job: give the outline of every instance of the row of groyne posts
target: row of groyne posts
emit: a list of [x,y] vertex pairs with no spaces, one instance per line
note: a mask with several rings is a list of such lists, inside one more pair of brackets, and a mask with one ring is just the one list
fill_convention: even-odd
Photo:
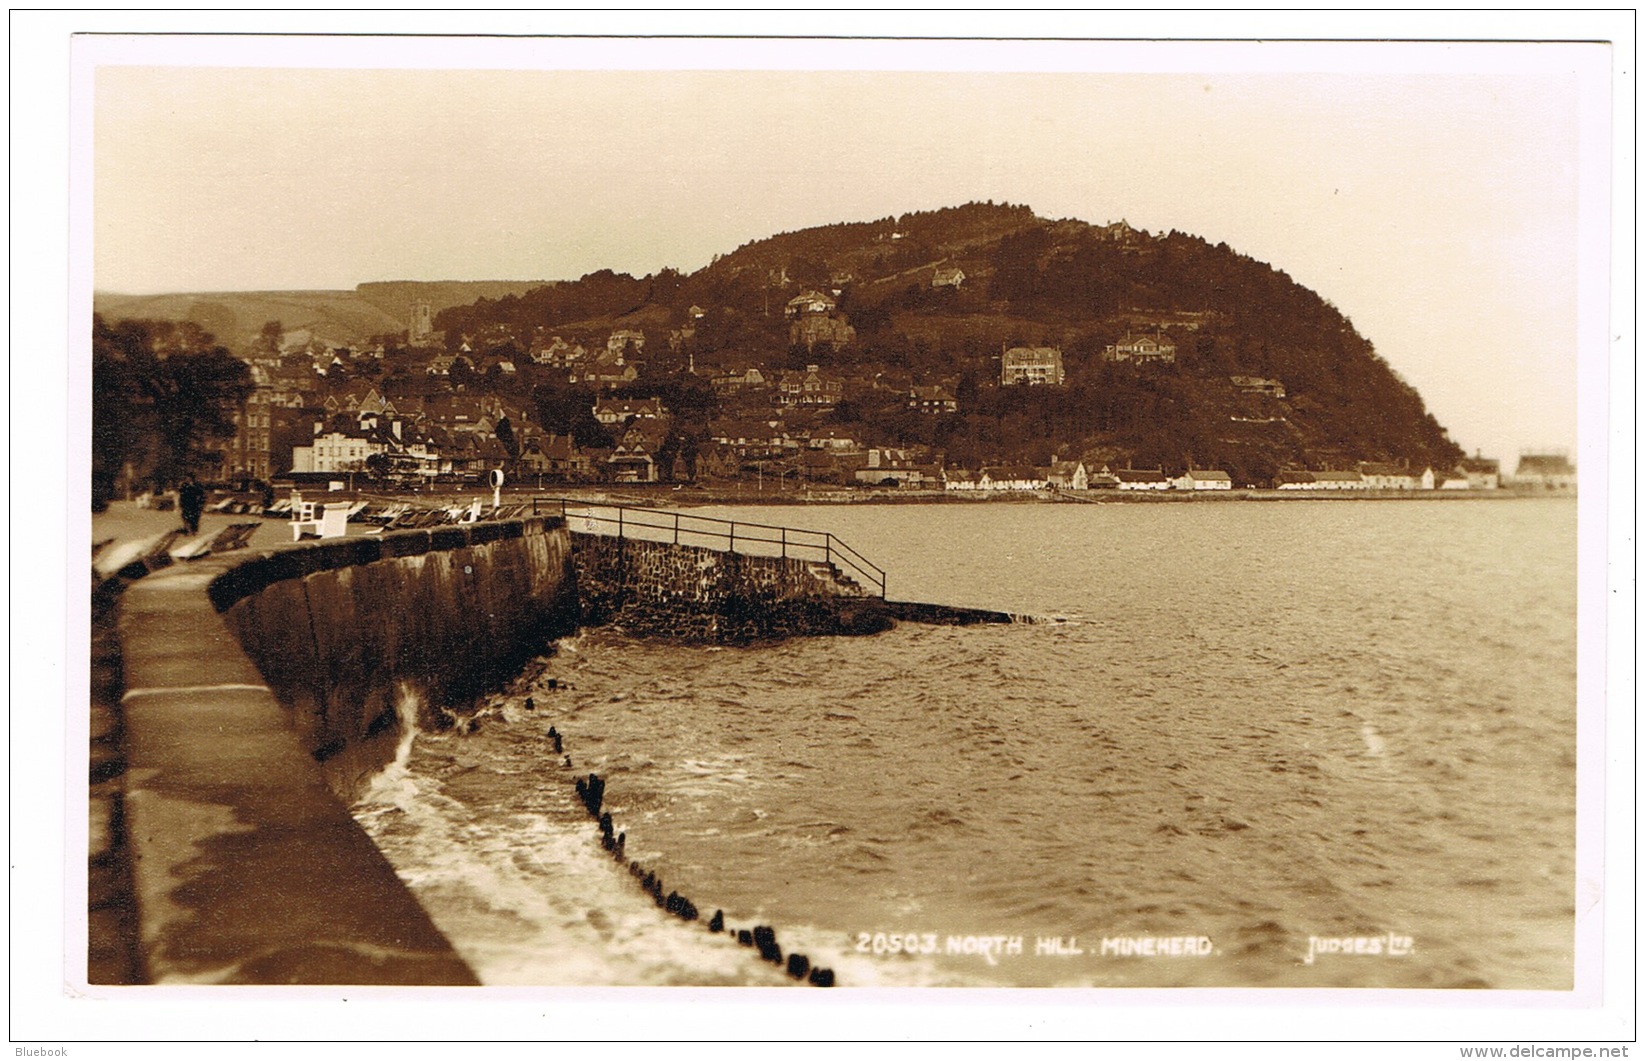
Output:
[[[575,532],[823,564],[836,592],[885,598],[886,573],[831,533],[716,518],[677,511],[557,498],[534,498],[534,514],[559,514]],[[701,920],[701,911],[691,899],[669,888],[653,870],[626,856],[627,833],[618,830],[605,801],[607,780],[592,772],[573,780],[575,795],[597,827],[601,844],[665,913],[692,924]],[[716,909],[705,925],[709,933],[730,935],[740,946],[756,949],[761,959],[784,969],[789,977],[822,988],[836,985],[833,969],[814,965],[807,955],[795,952],[784,955],[774,928],[768,925],[728,926],[723,910]],[[958,624],[1013,621],[1022,618],[999,613],[921,604],[900,604],[897,617],[913,621]],[[547,735],[566,769],[573,769],[571,757],[565,754],[564,737],[552,724]],[[525,709],[535,711],[535,698],[526,697]]]
[[[605,807],[606,780],[593,771],[576,779],[573,786],[579,801],[596,824],[602,847],[621,865],[625,865],[629,873],[664,912],[688,923],[699,922],[700,911],[693,901],[673,889],[665,893],[662,878],[636,860],[626,858],[626,832],[617,831],[612,815]],[[717,908],[707,923],[707,930],[714,934],[728,934],[742,946],[755,948],[762,960],[784,968],[791,978],[819,987],[833,987],[836,975],[830,968],[813,966],[806,954],[790,953],[785,960],[774,929],[764,924],[742,929],[728,926],[723,911]],[[551,724],[548,734],[557,755],[564,755],[563,736]],[[535,710],[534,698],[528,697],[525,702],[526,710]],[[563,761],[567,768],[571,767],[571,757],[565,756]]]
[[[748,608],[799,617],[761,627],[774,633],[874,633],[870,625],[821,621],[812,603],[832,597],[847,612],[865,605],[885,619],[956,625],[1016,621],[1004,613],[884,600],[884,573],[831,535],[603,504],[552,502],[546,517],[411,530],[190,557],[184,563],[128,565],[93,596],[105,600],[107,680],[100,684],[109,724],[93,728],[93,833],[109,840],[92,851],[90,983],[471,983],[476,980],[349,813],[346,794],[393,754],[395,709],[387,690],[408,682],[434,703],[465,703],[520,677],[520,668],[550,640],[601,621],[583,598],[616,578],[659,581],[661,593],[635,593],[633,607],[658,609],[657,636],[676,634],[681,597],[719,617],[707,634],[733,644],[754,624],[732,621],[714,593],[739,593]],[[692,924],[702,921],[698,906],[627,855],[628,837],[613,822],[604,778],[592,773],[572,784],[604,846],[666,913]],[[717,909],[706,927],[756,951],[798,982],[832,987],[835,974],[801,954],[784,955],[770,925],[732,927]],[[593,542],[620,533],[644,564]],[[709,548],[743,557],[719,570],[705,556]],[[571,771],[560,731],[550,728],[555,756]],[[273,902],[284,911],[279,924],[253,915]],[[99,759],[97,740],[121,745]],[[114,948],[104,960],[96,956],[104,939]],[[98,785],[119,790],[101,800]]]

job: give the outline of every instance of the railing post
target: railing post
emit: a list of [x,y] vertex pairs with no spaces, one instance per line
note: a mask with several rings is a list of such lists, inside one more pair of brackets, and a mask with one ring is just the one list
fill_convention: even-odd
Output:
[[782,558],[786,559],[786,526],[781,529],[781,554]]
[[825,536],[825,562],[832,565],[832,544],[833,538],[831,533]]
[[673,514],[673,544],[677,546],[679,543],[679,515],[677,512]]
[[727,552],[735,552],[735,533],[736,525],[734,521],[729,521],[728,546]]
[[618,536],[621,540],[624,536],[624,509],[618,505]]

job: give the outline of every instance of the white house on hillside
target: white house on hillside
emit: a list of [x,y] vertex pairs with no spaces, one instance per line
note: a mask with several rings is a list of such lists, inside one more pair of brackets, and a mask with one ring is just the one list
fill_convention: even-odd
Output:
[[1016,347],[1005,351],[1001,358],[1001,385],[1059,385],[1064,382],[1065,376],[1060,347]]

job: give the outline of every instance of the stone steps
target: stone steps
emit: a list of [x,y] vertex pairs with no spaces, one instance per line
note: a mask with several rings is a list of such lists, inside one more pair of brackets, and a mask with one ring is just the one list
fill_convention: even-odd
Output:
[[848,596],[866,596],[866,591],[857,581],[840,571],[835,565],[822,561],[807,561],[806,568],[814,577],[834,588],[838,594]]

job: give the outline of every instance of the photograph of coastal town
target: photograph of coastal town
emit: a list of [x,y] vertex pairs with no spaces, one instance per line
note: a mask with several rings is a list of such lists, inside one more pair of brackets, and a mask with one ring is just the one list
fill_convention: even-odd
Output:
[[1593,985],[1579,799],[1601,747],[1578,742],[1604,714],[1603,690],[1580,698],[1579,512],[1605,494],[1604,453],[1586,448],[1584,368],[1606,358],[1606,322],[1583,278],[1610,258],[1608,223],[1589,208],[1609,196],[1602,43],[1190,45],[1161,41],[917,42],[781,41],[511,40],[358,40],[360,62],[300,60],[291,40],[79,39],[81,334],[70,337],[84,398],[89,678],[87,852],[67,975],[95,998],[130,988],[307,987],[1217,990],[1581,995]]

